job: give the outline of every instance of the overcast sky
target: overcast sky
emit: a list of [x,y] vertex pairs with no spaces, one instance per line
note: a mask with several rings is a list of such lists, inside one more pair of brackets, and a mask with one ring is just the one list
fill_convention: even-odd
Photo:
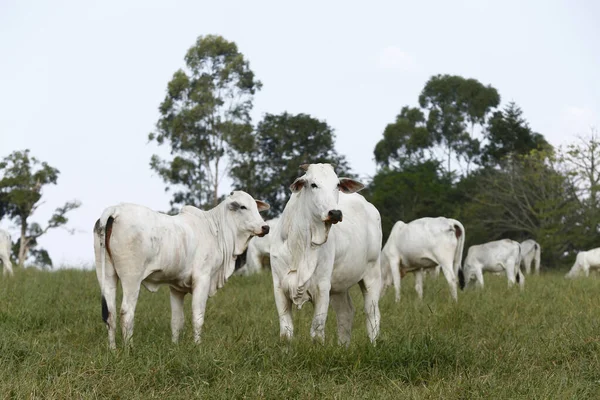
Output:
[[[165,151],[147,143],[147,137],[158,118],[158,108],[172,74],[184,65],[183,56],[199,35],[219,34],[235,42],[264,86],[255,99],[253,117],[256,123],[264,113],[307,113],[326,121],[336,130],[338,151],[347,156],[354,170],[366,177],[375,172],[372,150],[387,123],[393,121],[403,105],[416,106],[419,93],[429,76],[443,72],[473,78],[497,88],[504,104],[514,100],[522,109],[532,128],[556,145],[571,141],[575,135],[588,134],[591,126],[600,127],[600,1],[568,1],[390,1],[386,2],[314,1],[291,2],[225,1],[44,1],[0,0],[0,157],[28,147],[33,155],[60,169],[59,185],[43,190],[44,203],[31,220],[44,223],[56,207],[71,199],[79,199],[84,205],[69,215],[69,226],[78,230],[72,237],[60,228],[40,239],[57,266],[90,264],[93,259],[92,226],[105,207],[124,201],[138,203],[160,210],[167,210],[169,198],[160,179],[148,168],[151,154]],[[17,235],[16,226],[4,220],[0,225]]]

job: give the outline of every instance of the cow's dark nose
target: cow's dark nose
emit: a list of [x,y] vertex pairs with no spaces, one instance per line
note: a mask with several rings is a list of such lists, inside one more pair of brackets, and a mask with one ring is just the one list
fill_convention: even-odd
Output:
[[342,220],[342,212],[339,210],[330,210],[328,213],[329,220],[333,223],[341,222]]
[[267,225],[263,225],[265,226],[262,226],[262,234],[265,235],[269,233],[270,229],[271,228]]

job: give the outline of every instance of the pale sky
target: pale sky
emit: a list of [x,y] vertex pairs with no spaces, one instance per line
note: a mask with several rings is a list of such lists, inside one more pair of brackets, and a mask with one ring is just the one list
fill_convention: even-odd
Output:
[[[566,1],[390,1],[386,2],[314,1],[291,2],[275,1],[44,1],[0,0],[0,157],[29,147],[32,155],[61,170],[58,185],[44,189],[42,205],[31,220],[44,224],[55,208],[72,199],[79,199],[84,205],[69,215],[69,226],[78,232],[72,236],[62,229],[51,231],[38,242],[51,253],[55,266],[92,264],[93,257],[92,226],[105,207],[124,201],[142,204],[158,210],[167,210],[170,196],[164,192],[164,183],[148,168],[151,154],[169,152],[146,143],[159,115],[157,110],[173,72],[184,66],[183,56],[199,35],[219,34],[236,43],[265,87],[255,97],[253,117],[255,123],[266,113],[306,113],[326,121],[336,130],[338,151],[347,156],[354,170],[364,177],[376,172],[372,151],[387,123],[392,122],[404,104],[416,107],[419,93],[427,79],[434,74],[456,74],[494,86],[501,95],[502,105],[515,100],[534,130],[543,134],[554,145],[566,143],[600,125],[600,1]],[[0,225],[16,236],[17,228],[4,219]]]

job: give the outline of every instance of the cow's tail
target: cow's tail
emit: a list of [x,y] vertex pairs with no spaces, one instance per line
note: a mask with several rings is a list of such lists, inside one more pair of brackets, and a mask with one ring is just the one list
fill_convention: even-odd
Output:
[[534,246],[535,250],[534,263],[534,269],[536,274],[539,274],[540,270],[541,254],[541,248],[539,244],[537,242]]
[[112,231],[112,227],[117,211],[116,207],[108,207],[103,213],[99,220],[97,220],[94,230],[94,238],[97,264],[96,262],[96,268],[99,279],[101,294],[102,318],[105,323],[108,323],[109,312],[105,294],[106,266],[107,262],[106,257],[108,254],[110,268],[114,268],[112,264],[112,257],[110,247],[110,238]]
[[464,275],[462,269],[462,257],[464,248],[465,238],[465,230],[462,224],[458,220],[453,220],[453,226],[455,235],[458,241],[455,251],[453,262],[453,268],[455,276],[459,276],[458,277],[460,285],[462,275],[462,284],[461,288],[464,288]]

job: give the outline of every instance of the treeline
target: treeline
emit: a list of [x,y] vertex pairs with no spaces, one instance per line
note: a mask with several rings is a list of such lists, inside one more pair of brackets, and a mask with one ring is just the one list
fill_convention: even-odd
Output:
[[[467,230],[467,246],[502,238],[521,240],[532,237],[542,245],[542,265],[551,268],[564,263],[578,251],[599,246],[598,198],[600,149],[596,134],[561,149],[553,148],[540,133],[534,133],[515,102],[499,108],[501,98],[497,90],[474,79],[448,75],[435,75],[426,82],[414,105],[399,106],[400,112],[381,132],[381,138],[372,151],[378,169],[363,193],[381,212],[385,239],[396,220],[408,221],[425,216],[444,216],[459,219]],[[216,35],[199,36],[185,56],[185,66],[174,73],[167,85],[166,95],[159,107],[160,116],[148,140],[169,147],[172,158],[151,157],[150,166],[166,183],[166,190],[172,193],[171,212],[186,204],[210,209],[221,200],[220,185],[226,176],[233,181],[234,188],[244,190],[272,205],[267,217],[274,217],[282,211],[290,193],[288,187],[298,175],[300,164],[323,162],[335,164],[339,176],[354,176],[347,159],[335,150],[335,132],[326,122],[304,114],[266,114],[254,126],[250,117],[255,94],[263,87],[235,43]],[[0,216],[14,219],[21,228],[20,243],[15,246],[15,254],[21,265],[30,254],[45,264],[52,263],[46,252],[36,248],[36,239],[47,230],[67,222],[65,213],[79,206],[78,202],[67,202],[44,227],[27,222],[40,201],[42,185],[57,183],[58,170],[29,157],[28,151],[11,153],[0,165]]]
[[[554,267],[564,262],[577,251],[598,246],[598,141],[594,135],[565,149],[554,149],[542,135],[532,130],[518,105],[512,102],[499,109],[501,97],[497,90],[474,79],[438,74],[427,81],[414,105],[404,106],[392,122],[382,129],[382,137],[373,150],[378,170],[363,193],[381,211],[385,238],[396,220],[409,221],[420,217],[441,215],[460,219],[467,229],[468,245],[504,238],[519,240],[533,238],[543,246],[543,266]],[[167,190],[173,190],[171,205],[174,210],[186,203],[208,208],[219,202],[219,184],[224,176],[229,176],[237,187],[271,203],[270,218],[281,212],[289,195],[288,185],[298,176],[298,165],[307,162],[329,162],[335,164],[339,175],[353,175],[346,158],[336,151],[334,130],[325,122],[304,114],[266,114],[254,127],[250,119],[254,95],[263,87],[236,45],[219,36],[200,36],[185,56],[185,68],[178,70],[168,84],[166,97],[159,108],[161,116],[148,139],[170,147],[173,159],[163,160],[154,155],[150,165],[167,183]]]

